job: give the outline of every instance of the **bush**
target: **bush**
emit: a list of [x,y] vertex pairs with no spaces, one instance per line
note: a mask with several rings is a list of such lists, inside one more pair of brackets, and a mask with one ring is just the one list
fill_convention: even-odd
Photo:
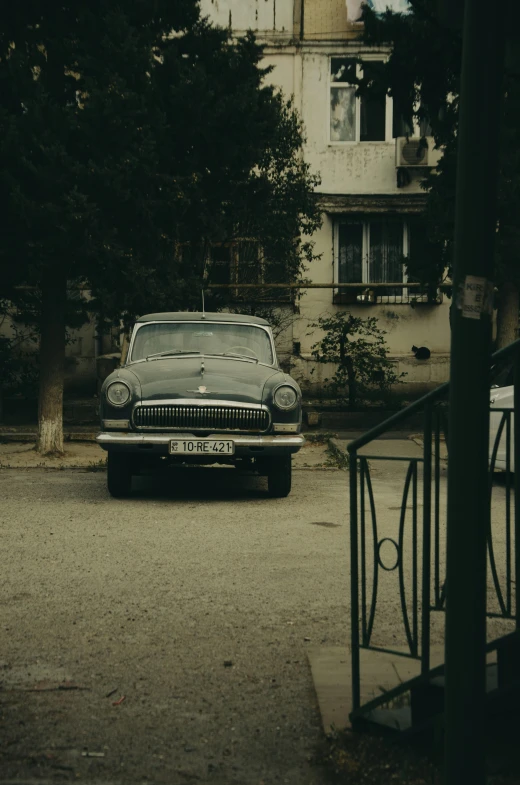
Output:
[[326,335],[312,347],[312,355],[317,362],[335,364],[337,368],[332,379],[326,379],[336,396],[347,401],[350,409],[354,409],[363,398],[370,394],[371,390],[377,389],[387,394],[390,387],[398,382],[405,374],[397,374],[392,363],[388,358],[388,349],[384,336],[386,332],[378,327],[377,319],[373,317],[363,318],[355,316],[348,312],[339,312],[333,315],[327,315],[319,318],[317,323],[310,326],[321,328]]

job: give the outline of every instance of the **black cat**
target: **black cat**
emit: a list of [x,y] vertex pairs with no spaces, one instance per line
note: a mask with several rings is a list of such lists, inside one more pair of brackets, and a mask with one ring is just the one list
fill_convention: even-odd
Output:
[[414,352],[416,359],[422,360],[426,360],[430,358],[431,354],[430,350],[425,347],[416,347],[415,344],[412,348],[412,352]]

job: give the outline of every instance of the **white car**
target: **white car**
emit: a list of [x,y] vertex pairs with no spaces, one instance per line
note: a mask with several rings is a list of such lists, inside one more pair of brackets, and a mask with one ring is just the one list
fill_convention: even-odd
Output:
[[[495,379],[490,392],[490,435],[489,458],[491,463],[496,441],[501,424],[508,412],[514,410],[514,387],[512,383],[512,367],[501,370]],[[507,419],[503,425],[493,470],[502,471],[507,471]],[[510,471],[514,471],[514,439],[513,435],[514,421],[514,413],[510,414]]]

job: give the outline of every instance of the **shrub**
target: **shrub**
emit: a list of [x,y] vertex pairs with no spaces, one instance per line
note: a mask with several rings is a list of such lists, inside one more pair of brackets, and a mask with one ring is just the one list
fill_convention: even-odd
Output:
[[319,328],[325,332],[325,336],[312,347],[312,354],[315,360],[321,363],[331,363],[337,366],[333,378],[325,380],[338,396],[348,401],[349,408],[355,408],[359,401],[375,388],[387,393],[391,386],[399,382],[405,374],[397,374],[393,365],[388,356],[388,348],[384,337],[387,332],[379,328],[376,317],[360,318],[348,312],[339,312],[333,315],[326,315],[319,318],[317,323],[310,326]]

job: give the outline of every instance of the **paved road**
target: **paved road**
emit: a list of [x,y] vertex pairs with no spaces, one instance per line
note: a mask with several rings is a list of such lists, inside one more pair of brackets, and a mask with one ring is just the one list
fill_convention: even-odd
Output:
[[238,477],[234,470],[199,469],[168,477],[166,489],[144,477],[133,500],[114,501],[105,493],[105,472],[6,469],[0,473],[0,530],[4,554],[0,611],[2,646],[0,705],[0,782],[11,779],[52,781],[192,783],[281,783],[318,785],[325,776],[311,760],[322,731],[305,650],[310,643],[343,644],[347,639],[347,474],[338,470],[303,467],[294,473],[294,493],[286,500],[270,500],[266,495],[264,479]]

